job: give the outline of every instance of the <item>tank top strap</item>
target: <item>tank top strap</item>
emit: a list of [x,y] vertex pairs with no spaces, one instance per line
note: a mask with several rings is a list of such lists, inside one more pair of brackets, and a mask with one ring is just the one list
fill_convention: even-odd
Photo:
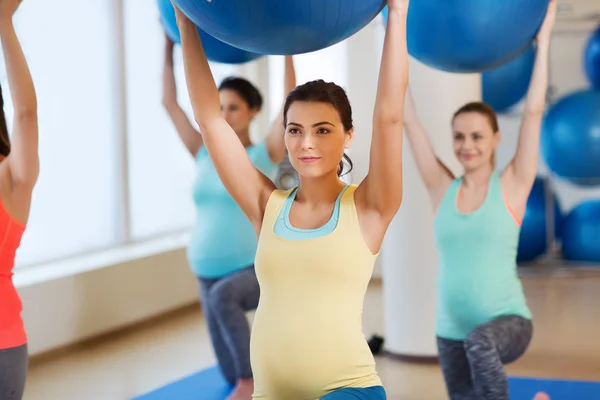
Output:
[[456,200],[460,186],[462,182],[462,176],[452,180],[445,193],[440,203],[436,212],[436,216],[446,211],[453,211],[456,204]]
[[296,187],[287,190],[275,189],[270,195],[266,206],[261,229],[261,234],[264,229],[268,229],[269,232],[273,232],[273,228],[278,217],[280,212],[286,203],[291,194],[296,188]]
[[500,175],[495,169],[490,178],[489,186],[489,196],[488,200],[496,206],[500,205],[503,207],[505,206],[504,197],[502,191]]
[[339,212],[339,223],[350,224],[358,224],[358,219],[356,206],[355,202],[355,198],[354,194],[358,186],[356,184],[348,185],[340,199]]
[[463,177],[461,176],[459,177],[454,179],[449,186],[447,190],[447,194],[454,199],[458,193],[458,192],[463,181]]

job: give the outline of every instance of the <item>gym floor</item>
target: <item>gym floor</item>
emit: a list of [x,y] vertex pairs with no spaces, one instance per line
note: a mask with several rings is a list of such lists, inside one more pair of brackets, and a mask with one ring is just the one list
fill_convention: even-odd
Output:
[[[192,306],[125,330],[67,349],[44,355],[32,360],[24,400],[126,400],[149,391],[216,363],[199,305]],[[600,347],[597,340],[600,329],[600,270],[575,271],[555,270],[523,273],[522,279],[535,320],[534,339],[526,355],[508,368],[510,375],[544,377],[559,379],[600,380]],[[377,358],[378,370],[384,382],[390,400],[422,400],[445,399],[443,379],[436,363],[417,363],[396,360],[385,356]],[[382,332],[383,323],[381,282],[372,281],[365,300],[364,330],[367,337],[376,332]]]

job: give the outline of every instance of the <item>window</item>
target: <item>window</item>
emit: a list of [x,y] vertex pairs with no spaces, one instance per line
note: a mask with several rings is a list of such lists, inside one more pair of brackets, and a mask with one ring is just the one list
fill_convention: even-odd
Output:
[[[296,76],[297,86],[312,80],[318,79],[322,79],[329,82],[333,82],[346,89],[348,82],[346,60],[347,59],[346,50],[347,42],[343,41],[337,44],[321,50],[309,53],[294,56],[294,64],[296,72]],[[284,56],[270,56],[268,64],[269,72],[269,114],[272,120],[280,110],[283,102],[284,66]]]
[[[29,223],[16,259],[17,266],[36,264],[123,244],[126,240],[135,241],[188,229],[194,222],[194,210],[191,193],[195,172],[194,161],[182,144],[162,105],[162,70],[164,53],[164,35],[155,3],[142,0],[123,1],[124,31],[118,30],[120,2],[98,2],[30,0],[22,5],[15,16],[15,25],[32,73],[38,97],[41,173],[34,193]],[[217,84],[228,75],[254,75],[253,83],[269,81],[271,95],[268,99],[270,118],[262,118],[270,123],[282,105],[283,57],[271,58],[243,65],[210,64]],[[341,43],[327,49],[295,57],[298,83],[320,77],[347,86],[347,72],[339,60],[345,59],[346,45]],[[180,48],[176,47],[175,62],[180,104],[191,118],[192,112],[186,88]],[[5,69],[0,67],[0,82],[4,91],[6,115],[10,127],[13,112]],[[125,59],[120,59],[116,43],[125,43]],[[278,73],[261,73],[263,66],[268,64]],[[123,198],[128,200],[128,212],[122,215]],[[120,148],[124,141],[127,145],[126,155]],[[124,114],[117,99],[123,98]],[[120,72],[124,73],[124,84],[120,84]]]
[[[129,197],[132,239],[137,240],[190,227],[194,221],[194,212],[191,191],[195,171],[193,159],[183,145],[162,105],[162,69],[164,58],[164,36],[156,3],[143,0],[125,1],[125,25],[128,137]],[[192,111],[186,87],[180,47],[175,48],[175,63],[179,102],[193,122]],[[226,76],[236,73],[237,67],[230,65],[210,64],[217,84]]]
[[[111,47],[111,3],[70,0],[32,0],[23,4],[15,15],[15,25],[32,74],[38,97],[41,173],[34,192],[29,223],[16,258],[17,266],[41,262],[112,245],[118,240],[116,191],[115,178],[118,173],[116,169],[114,114],[112,103],[112,75],[113,51]],[[12,107],[4,66],[1,79],[9,128],[12,124]]]

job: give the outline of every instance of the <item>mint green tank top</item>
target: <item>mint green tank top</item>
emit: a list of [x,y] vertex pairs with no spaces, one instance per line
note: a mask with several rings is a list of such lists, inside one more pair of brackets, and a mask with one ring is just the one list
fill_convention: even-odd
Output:
[[530,320],[531,316],[517,271],[516,259],[520,228],[507,207],[502,194],[499,174],[495,171],[491,176],[486,197],[480,208],[470,213],[461,213],[457,208],[457,198],[462,182],[462,177],[452,182],[440,204],[434,222],[435,236],[440,262],[437,280],[437,301],[436,334],[443,338],[454,340],[463,340],[476,327],[501,315],[517,315]]
[[[196,276],[209,279],[219,278],[250,266],[254,263],[257,244],[257,237],[253,226],[241,209],[228,192],[219,177],[206,149],[202,147],[198,152],[196,159],[197,174],[193,187],[193,198],[196,209],[196,217],[187,251],[187,257],[193,272]],[[255,167],[270,179],[274,179],[277,172],[278,166],[272,163],[269,157],[265,140],[246,148],[249,157]]]

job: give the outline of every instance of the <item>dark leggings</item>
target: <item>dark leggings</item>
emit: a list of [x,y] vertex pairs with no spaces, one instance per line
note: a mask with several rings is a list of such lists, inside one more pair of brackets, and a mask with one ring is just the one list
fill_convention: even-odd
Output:
[[7,349],[0,350],[0,400],[21,400],[23,396],[28,366],[28,353],[27,344],[21,346]]
[[253,266],[217,279],[209,279],[199,278],[202,306],[208,326],[212,344],[222,373],[229,384],[234,385],[238,379],[248,379],[253,377],[250,362],[250,327],[245,313],[258,307],[260,289]]
[[508,381],[503,365],[514,361],[524,354],[532,338],[533,326],[530,320],[517,316],[503,316],[495,319],[474,329],[464,341],[451,340],[439,337],[437,339],[439,358],[450,400],[509,400]]

